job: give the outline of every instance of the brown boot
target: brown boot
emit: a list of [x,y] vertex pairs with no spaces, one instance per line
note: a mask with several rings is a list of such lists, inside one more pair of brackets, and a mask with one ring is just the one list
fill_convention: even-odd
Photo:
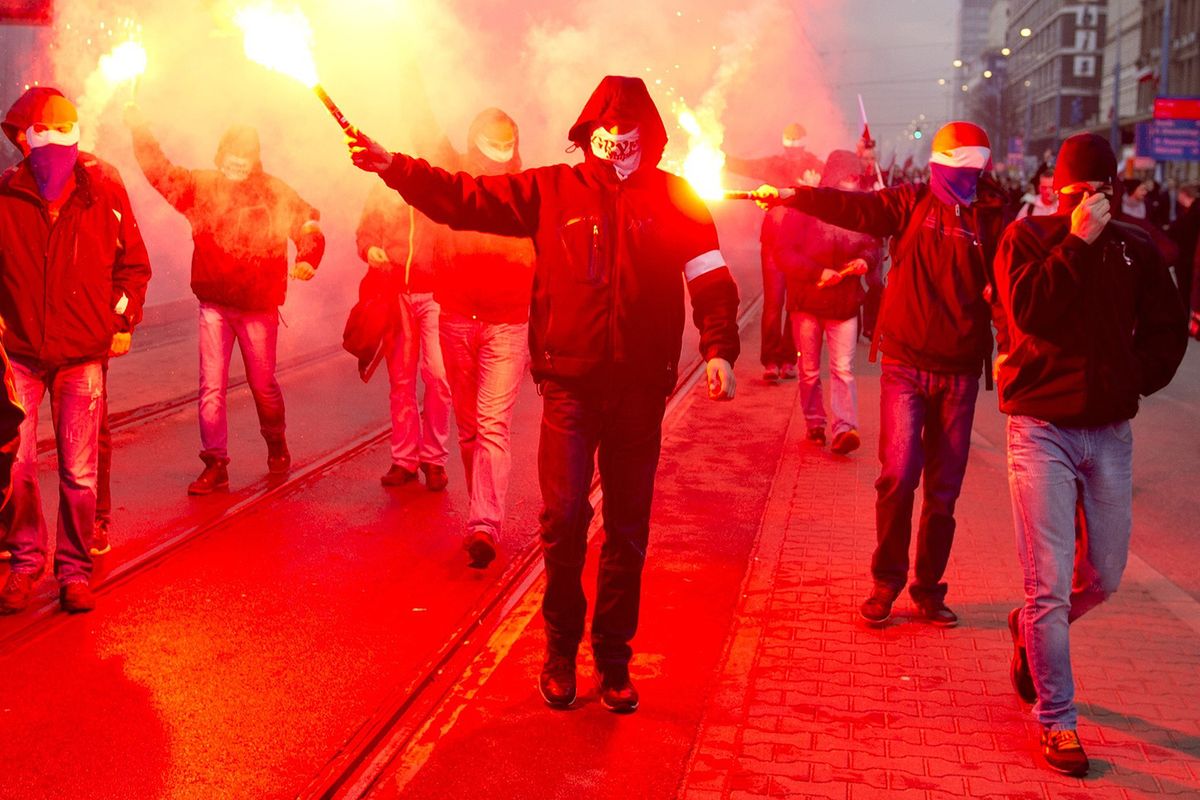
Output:
[[60,589],[60,606],[65,612],[73,614],[89,612],[95,608],[95,599],[88,583],[82,581],[63,584]]
[[10,574],[0,594],[0,614],[14,614],[26,609],[30,601],[34,580],[34,576],[28,573],[16,572]]
[[188,486],[188,495],[207,495],[217,491],[227,491],[229,487],[229,479],[227,469],[228,460],[202,457],[206,466],[198,478]]

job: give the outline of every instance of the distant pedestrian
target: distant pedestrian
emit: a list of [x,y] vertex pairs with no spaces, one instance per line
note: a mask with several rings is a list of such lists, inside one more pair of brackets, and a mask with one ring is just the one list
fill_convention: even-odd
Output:
[[122,181],[114,168],[79,149],[78,115],[73,104],[57,90],[40,87],[25,92],[9,110],[2,130],[25,157],[0,177],[0,312],[4,322],[3,344],[10,357],[17,390],[26,413],[13,475],[10,542],[11,571],[0,597],[0,613],[17,613],[28,606],[34,582],[43,571],[49,544],[39,489],[37,444],[38,410],[45,394],[50,393],[58,460],[59,507],[54,566],[62,609],[72,613],[92,610],[95,601],[89,586],[93,564],[89,549],[96,517],[98,432],[102,412],[104,360],[129,351],[132,330],[140,318],[151,267]]
[[1076,731],[1077,720],[1068,627],[1116,591],[1127,560],[1132,525],[1133,441],[1130,419],[1137,413],[1139,400],[1169,384],[1186,350],[1185,309],[1153,242],[1139,228],[1110,220],[1117,161],[1107,140],[1093,134],[1076,134],[1062,143],[1053,184],[1061,197],[1057,214],[1018,221],[1005,232],[995,263],[996,291],[1004,319],[997,369],[1001,410],[1008,415],[1007,453],[1016,543],[1024,575],[1025,604],[1008,615],[1014,644],[1013,685],[1042,727],[1041,748],[1049,767],[1071,775],[1084,775],[1090,767]]
[[[775,257],[779,251],[795,245],[787,236],[782,224],[783,209],[768,212],[763,221],[760,234],[763,295],[760,356],[764,379],[771,382],[797,378],[797,347],[787,313],[786,290],[787,284],[783,269]],[[765,157],[744,158],[731,155],[726,158],[726,169],[733,173],[777,185],[817,183],[824,163],[804,146],[803,141],[806,135],[804,127],[798,123],[790,123],[782,131],[782,152]]]
[[1191,308],[1191,302],[1193,286],[1193,268],[1197,255],[1197,247],[1200,242],[1200,203],[1195,202],[1200,195],[1200,185],[1190,184],[1179,188],[1177,192],[1177,217],[1168,229],[1168,234],[1179,250],[1174,266],[1177,286],[1184,301]]
[[[227,394],[230,360],[235,343],[239,346],[267,450],[267,464],[270,474],[286,474],[292,463],[285,436],[284,399],[275,374],[280,307],[285,299],[288,278],[311,281],[323,255],[325,240],[318,223],[319,213],[285,183],[263,171],[258,133],[252,128],[234,125],[221,137],[215,158],[216,169],[192,170],[175,165],[166,157],[140,109],[132,104],[126,108],[125,121],[132,133],[134,153],[147,180],[191,225],[194,244],[190,285],[199,302],[200,415],[202,474],[188,486],[188,494],[201,495],[229,488]],[[295,264],[288,268],[288,240],[296,245]]]
[[985,131],[969,122],[951,122],[938,131],[932,142],[930,184],[907,184],[872,192],[849,192],[834,188],[761,189],[768,205],[782,203],[837,226],[879,237],[893,236],[892,261],[875,336],[882,354],[880,455],[881,473],[875,484],[877,543],[871,566],[874,589],[859,610],[866,623],[879,627],[890,619],[893,603],[907,582],[914,499],[917,486],[923,482],[923,501],[917,538],[915,575],[909,590],[922,618],[942,628],[956,625],[959,617],[944,603],[948,586],[943,580],[956,528],[954,509],[965,475],[980,374],[992,351],[991,313],[988,295],[993,251],[1003,226],[1003,199],[998,187],[983,175],[990,164],[990,145]]
[[1058,196],[1054,189],[1054,170],[1044,164],[1035,175],[1033,183],[1035,191],[1033,198],[1023,203],[1016,215],[1016,219],[1022,219],[1028,216],[1047,216],[1056,213],[1058,202]]
[[[860,446],[854,366],[858,333],[858,312],[865,296],[861,276],[879,270],[882,244],[879,238],[841,228],[784,206],[775,213],[780,213],[781,244],[772,255],[787,277],[789,315],[800,354],[799,392],[806,423],[806,440],[824,446],[828,434],[832,439],[831,452],[844,456]],[[860,189],[861,163],[856,153],[835,149],[828,157],[819,185],[847,190]],[[821,379],[821,353],[826,343],[829,349],[832,425],[828,432]]]

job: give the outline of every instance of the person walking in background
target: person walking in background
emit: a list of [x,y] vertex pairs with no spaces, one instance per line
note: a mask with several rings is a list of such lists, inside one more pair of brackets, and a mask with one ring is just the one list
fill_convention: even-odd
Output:
[[881,472],[875,484],[877,543],[870,568],[875,587],[859,611],[866,624],[880,627],[890,618],[894,602],[907,581],[915,491],[923,481],[923,501],[917,539],[915,574],[909,590],[922,618],[942,628],[956,625],[959,617],[944,603],[948,587],[943,580],[956,528],[954,509],[965,475],[980,374],[992,351],[991,316],[989,297],[992,256],[1004,224],[1003,200],[998,187],[983,175],[990,165],[990,143],[984,130],[969,122],[950,122],[932,140],[929,184],[908,184],[863,194],[825,187],[760,188],[763,206],[785,204],[831,224],[879,237],[895,236],[892,258],[875,339],[882,353],[880,454]]
[[1117,588],[1127,560],[1132,527],[1133,437],[1130,422],[1140,399],[1168,385],[1186,351],[1185,309],[1153,242],[1139,228],[1110,220],[1117,161],[1107,140],[1093,134],[1077,134],[1062,143],[1053,186],[1060,195],[1058,214],[1020,220],[1005,231],[995,263],[996,294],[1004,317],[997,368],[1001,410],[1009,416],[1007,434],[1008,472],[1018,553],[1023,570],[1025,603],[1008,615],[1014,650],[1011,673],[1016,691],[1042,727],[1041,748],[1049,767],[1077,777],[1086,774],[1090,765],[1079,740],[1069,641],[1070,625],[1108,598]]
[[[826,443],[826,416],[820,375],[822,344],[828,343],[833,418],[831,452],[844,456],[860,446],[857,417],[857,398],[853,367],[858,334],[858,312],[865,296],[860,276],[880,269],[881,243],[878,238],[839,228],[790,208],[782,207],[781,240],[791,244],[776,250],[773,257],[787,276],[789,317],[800,352],[799,390],[806,423],[806,440],[822,446]],[[859,189],[861,162],[856,153],[837,149],[829,155],[819,185],[851,191]]]
[[[787,317],[786,278],[783,269],[774,257],[775,253],[792,245],[781,228],[782,212],[770,211],[764,219],[760,235],[763,294],[760,359],[764,369],[764,380],[794,379],[797,374],[797,349],[791,325]],[[784,128],[782,135],[782,153],[755,159],[726,156],[725,168],[730,172],[776,185],[789,185],[816,182],[823,167],[822,161],[803,146],[806,130],[798,123],[791,123]]]
[[[434,271],[439,260],[445,258],[445,232],[384,185],[376,185],[369,194],[357,229],[358,254],[374,269],[388,276],[387,284],[399,294],[392,338],[385,344],[390,388],[391,434],[391,465],[380,481],[386,486],[397,487],[416,481],[420,470],[430,491],[442,491],[446,488],[451,393],[439,339],[440,306],[434,296]],[[417,403],[418,372],[424,387],[423,407]]]
[[[323,255],[325,240],[318,223],[319,213],[284,182],[262,171],[259,136],[252,127],[229,127],[218,144],[214,170],[191,170],[173,164],[164,153],[141,110],[131,103],[125,109],[125,122],[131,131],[135,156],[148,182],[191,224],[194,246],[190,286],[199,301],[200,425],[203,471],[188,487],[188,494],[201,495],[229,488],[227,394],[230,360],[235,342],[239,346],[267,450],[268,471],[278,476],[290,470],[291,460],[285,437],[285,410],[282,392],[275,375],[280,307],[285,299],[288,278],[311,281]],[[296,263],[288,268],[288,239],[296,244]]]
[[569,132],[569,139],[584,152],[585,162],[572,167],[564,164],[478,178],[437,169],[414,157],[391,153],[362,133],[350,140],[354,164],[374,172],[434,220],[461,229],[533,239],[537,252],[530,319],[532,369],[545,403],[538,460],[543,503],[541,534],[547,581],[543,605],[548,651],[538,685],[548,705],[565,709],[576,699],[576,655],[585,627],[586,601],[581,582],[592,510],[588,497],[595,465],[599,465],[605,531],[591,631],[602,705],[615,712],[634,712],[640,699],[628,673],[641,602],[641,579],[649,536],[650,509],[660,449],[665,400],[676,384],[684,320],[684,285],[686,281],[712,399],[732,399],[735,389],[732,365],[739,352],[736,286],[720,252],[715,227],[706,208],[684,180],[657,168],[667,141],[666,130],[642,79],[613,76],[602,79]]
[[1022,204],[1016,215],[1016,219],[1022,219],[1028,216],[1047,216],[1056,213],[1058,202],[1058,196],[1054,188],[1054,170],[1044,165],[1038,169],[1033,181],[1035,192],[1034,197],[1029,201]]
[[0,594],[0,613],[16,613],[28,607],[33,585],[44,569],[49,542],[39,491],[37,441],[38,411],[45,393],[50,394],[58,461],[59,504],[54,563],[61,607],[71,613],[90,611],[96,604],[89,585],[93,564],[89,551],[96,515],[98,432],[103,403],[103,364],[106,358],[129,352],[133,328],[140,321],[151,266],[125,188],[115,168],[78,148],[80,135],[76,108],[59,90],[37,86],[25,92],[8,111],[2,125],[6,137],[23,152],[23,161],[0,176],[0,318],[4,319],[3,345],[11,359],[16,391],[25,410],[15,464],[8,542],[11,549],[10,574]]
[[1194,263],[1197,256],[1197,246],[1200,241],[1200,205],[1195,202],[1200,193],[1200,185],[1190,184],[1179,188],[1177,192],[1177,217],[1167,230],[1168,234],[1178,248],[1178,255],[1174,264],[1176,281],[1183,302],[1193,309],[1192,301]]

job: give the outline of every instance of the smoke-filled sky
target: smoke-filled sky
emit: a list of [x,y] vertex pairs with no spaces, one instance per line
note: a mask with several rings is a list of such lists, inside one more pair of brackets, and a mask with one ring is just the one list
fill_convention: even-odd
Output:
[[[395,150],[411,146],[420,79],[434,116],[457,147],[463,147],[467,124],[478,110],[495,104],[509,112],[521,127],[522,157],[527,166],[579,158],[565,153],[566,132],[589,93],[604,74],[637,74],[646,80],[673,137],[667,167],[680,163],[689,140],[676,126],[675,104],[683,100],[714,128],[726,151],[750,157],[775,152],[783,125],[798,120],[808,129],[808,146],[822,156],[835,146],[851,146],[860,129],[855,93],[861,91],[886,160],[896,133],[918,114],[945,116],[945,90],[935,82],[953,56],[956,0],[748,0],[649,0],[615,5],[607,0],[524,0],[518,3],[470,0],[275,0],[302,9],[312,23],[315,55],[323,85],[355,124]],[[124,18],[139,26],[150,61],[136,95],[169,156],[184,167],[210,167],[220,133],[230,124],[243,121],[259,127],[266,170],[286,180],[320,210],[330,240],[328,266],[350,274],[360,270],[352,240],[361,202],[374,179],[352,169],[338,128],[305,86],[248,61],[230,19],[243,0],[180,3],[175,0],[60,0],[50,46],[31,70],[26,82],[55,83],[78,99],[102,51],[125,36]],[[186,224],[148,187],[131,158],[128,135],[120,121],[121,106],[133,93],[122,86],[108,102],[92,86],[81,122],[98,153],[121,168],[156,261],[152,303],[186,296],[190,240]]]

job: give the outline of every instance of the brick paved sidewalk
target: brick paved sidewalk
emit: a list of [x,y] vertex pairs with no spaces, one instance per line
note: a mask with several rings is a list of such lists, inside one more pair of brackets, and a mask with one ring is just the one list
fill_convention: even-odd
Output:
[[803,442],[804,422],[797,402],[718,680],[696,742],[680,795],[688,800],[761,797],[820,798],[1081,798],[1200,797],[1200,637],[1194,600],[1163,590],[1164,579],[1134,556],[1120,592],[1072,629],[1081,737],[1093,765],[1090,777],[1080,780],[1057,775],[1043,766],[1036,748],[1037,727],[1010,689],[1008,664],[1011,648],[1005,617],[1020,600],[1020,573],[1016,559],[995,394],[981,392],[971,461],[958,511],[959,527],[948,574],[950,604],[963,620],[957,629],[939,630],[911,619],[907,595],[898,601],[894,621],[881,631],[857,623],[857,606],[871,588],[867,568],[874,541],[873,484],[877,471],[878,372],[867,366],[859,383],[864,447],[847,459]]

